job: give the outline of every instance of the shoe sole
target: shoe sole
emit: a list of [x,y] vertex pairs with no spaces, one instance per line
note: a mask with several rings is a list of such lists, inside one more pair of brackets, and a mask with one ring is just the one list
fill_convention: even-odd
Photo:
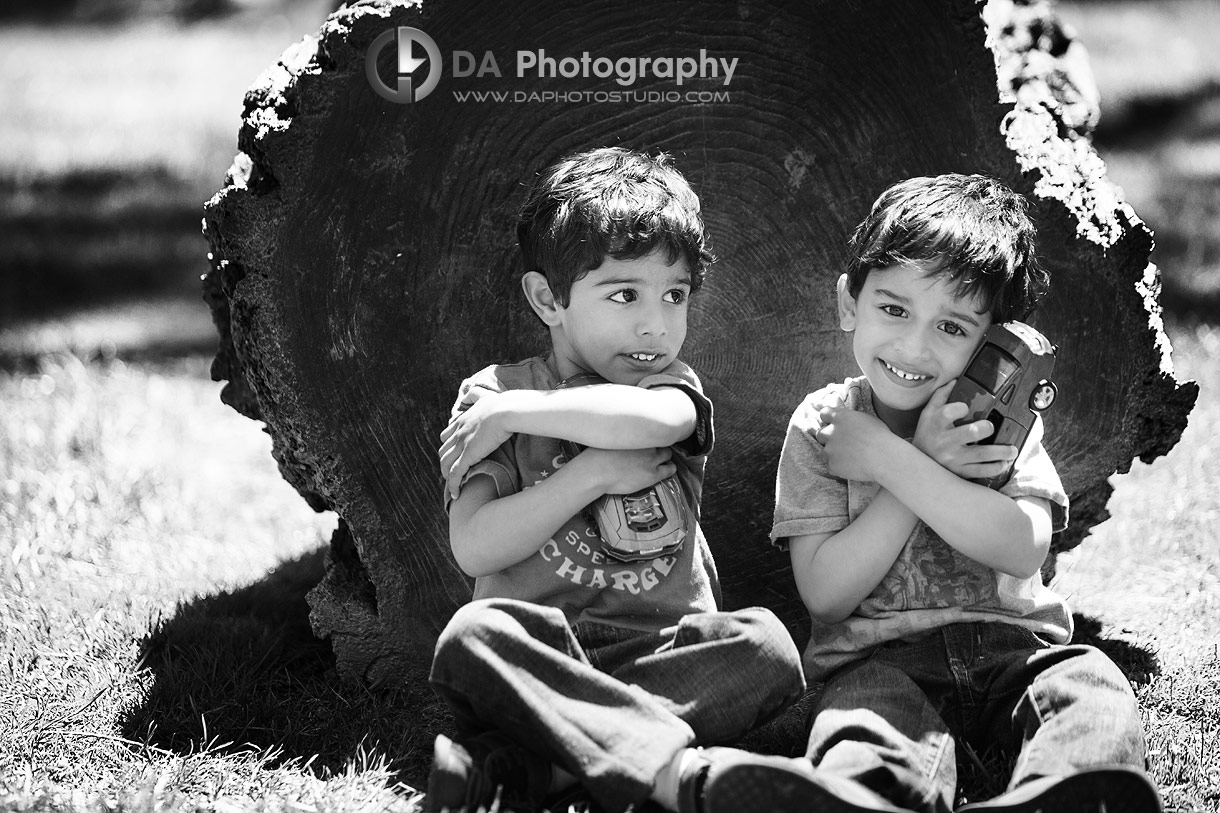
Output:
[[1100,769],[1071,775],[1048,787],[1042,792],[1028,799],[1009,802],[994,800],[968,804],[958,809],[957,813],[970,813],[974,811],[992,813],[1160,813],[1162,807],[1156,790],[1142,773],[1128,769]]
[[704,790],[703,813],[831,813],[903,813],[902,809],[888,806],[861,806],[847,800],[808,774],[778,764],[742,764],[727,766],[710,779]]
[[461,808],[465,804],[466,786],[466,776],[470,770],[469,756],[463,753],[459,757],[458,748],[454,741],[443,735],[437,735],[434,741],[432,766],[426,789],[423,813],[439,813],[444,810]]

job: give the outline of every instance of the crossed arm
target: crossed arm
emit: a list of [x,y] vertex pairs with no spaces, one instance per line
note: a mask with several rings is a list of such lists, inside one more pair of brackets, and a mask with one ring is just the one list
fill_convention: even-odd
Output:
[[876,417],[846,408],[823,409],[819,441],[824,443],[832,475],[849,479],[878,482],[881,491],[855,520],[837,533],[791,536],[790,555],[799,593],[813,615],[825,623],[839,622],[851,614],[882,580],[900,554],[917,521],[922,520],[948,544],[970,558],[1009,575],[1023,578],[1036,574],[1047,554],[1051,533],[1050,503],[1040,498],[1012,498],[965,479],[998,473],[1018,452],[1011,446],[973,446],[992,430],[985,420],[957,428],[953,422],[963,416],[963,404],[945,404],[948,384],[925,407],[914,439],[909,442],[896,436]]
[[[495,573],[521,561],[538,551],[565,522],[605,493],[630,493],[651,485],[675,473],[669,447],[686,439],[695,429],[697,414],[692,398],[679,388],[666,386],[649,389],[615,384],[603,384],[551,391],[516,390],[494,393],[487,391],[448,425],[441,435],[440,469],[453,500],[450,510],[450,543],[459,566],[472,577]],[[462,484],[469,469],[517,433],[566,439],[589,447],[540,483],[500,498],[491,476],[475,476]]]

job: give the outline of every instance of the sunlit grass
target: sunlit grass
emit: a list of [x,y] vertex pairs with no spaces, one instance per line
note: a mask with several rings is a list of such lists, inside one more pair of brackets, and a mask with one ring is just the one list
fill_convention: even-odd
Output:
[[1214,430],[1220,423],[1220,327],[1203,324],[1177,324],[1171,330],[1179,377],[1198,380],[1201,395],[1180,441],[1168,455],[1150,464],[1135,462],[1129,474],[1113,477],[1115,491],[1108,505],[1113,517],[1097,527],[1081,546],[1061,559],[1055,588],[1067,597],[1074,610],[1100,623],[1101,636],[1119,648],[1150,655],[1152,674],[1134,676],[1149,743],[1152,776],[1164,792],[1170,810],[1220,810],[1220,535],[1220,440]]
[[[207,379],[207,359],[189,359],[154,371],[116,363],[101,367],[87,366],[70,356],[49,357],[37,373],[4,376],[0,442],[0,485],[5,499],[0,514],[0,537],[13,542],[8,556],[0,565],[0,575],[24,592],[34,579],[58,574],[71,591],[107,590],[105,575],[116,575],[189,592],[243,584],[250,573],[318,546],[322,522],[311,513],[287,484],[267,480],[274,473],[269,440],[255,424],[240,419],[217,400],[218,385]],[[218,538],[244,538],[250,541],[221,562],[213,562],[207,548]]]
[[[349,727],[335,726],[355,743],[326,766],[305,755],[229,739],[234,711],[215,699],[226,692],[238,700],[283,679],[284,634],[259,618],[304,613],[295,606],[258,609],[259,597],[191,626],[202,596],[224,597],[263,579],[282,562],[309,556],[324,547],[335,518],[313,513],[276,472],[268,439],[258,426],[223,406],[202,357],[146,369],[122,364],[85,365],[69,356],[52,356],[31,373],[0,375],[0,698],[0,808],[95,808],[99,804],[126,809],[250,808],[324,810],[409,809],[415,794],[400,786],[388,754],[363,740],[366,720],[356,713]],[[151,659],[171,660],[183,640],[192,641],[211,672],[170,698],[183,708],[150,707],[150,696],[175,680],[173,669],[148,669]],[[253,662],[216,657],[217,640],[239,649],[256,645],[271,662],[217,683],[217,674]],[[196,737],[165,735],[152,723],[136,731],[137,723],[162,713],[193,717]],[[334,694],[335,679],[313,646],[319,684],[312,690],[342,713],[352,700]],[[300,728],[318,720],[299,704]],[[283,703],[301,703],[301,693],[284,692]],[[265,602],[279,599],[272,584]],[[252,741],[267,742],[258,732],[249,732]]]

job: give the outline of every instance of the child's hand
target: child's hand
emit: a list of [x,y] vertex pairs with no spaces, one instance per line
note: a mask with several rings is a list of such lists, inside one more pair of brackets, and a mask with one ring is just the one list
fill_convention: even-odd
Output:
[[815,437],[827,451],[829,472],[838,477],[862,481],[877,481],[879,473],[886,464],[889,457],[885,450],[885,444],[898,439],[881,420],[874,416],[844,407],[825,407],[818,413],[822,426]]
[[671,461],[672,451],[669,447],[625,450],[610,450],[591,447],[582,451],[577,457],[598,480],[602,494],[630,494],[653,485],[676,473],[676,465]]
[[969,414],[969,406],[959,402],[948,403],[948,397],[955,382],[951,381],[936,390],[921,413],[913,441],[914,445],[945,468],[963,478],[974,479],[1000,475],[1017,456],[1019,449],[1010,445],[974,445],[994,432],[994,427],[988,420],[981,420],[958,426],[954,424]]
[[485,458],[510,438],[511,434],[500,425],[498,409],[503,405],[504,393],[497,393],[479,388],[472,388],[466,397],[474,399],[472,405],[455,417],[441,433],[442,444],[439,450],[440,472],[452,497],[457,498],[463,478],[470,468]]

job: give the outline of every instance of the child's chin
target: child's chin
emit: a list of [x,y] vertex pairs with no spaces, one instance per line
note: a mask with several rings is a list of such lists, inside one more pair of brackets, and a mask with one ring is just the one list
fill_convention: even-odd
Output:
[[641,374],[637,375],[632,372],[617,369],[603,370],[593,372],[606,382],[619,385],[636,386],[645,376]]
[[649,373],[633,373],[625,375],[621,374],[609,380],[613,383],[629,386],[638,386],[640,382],[645,379]]
[[881,388],[874,386],[874,398],[890,411],[898,413],[920,413],[930,399],[930,395],[925,392],[908,391],[892,386]]
[[625,363],[613,365],[599,374],[604,378],[613,383],[635,386],[647,377],[658,372],[659,365],[641,366]]

